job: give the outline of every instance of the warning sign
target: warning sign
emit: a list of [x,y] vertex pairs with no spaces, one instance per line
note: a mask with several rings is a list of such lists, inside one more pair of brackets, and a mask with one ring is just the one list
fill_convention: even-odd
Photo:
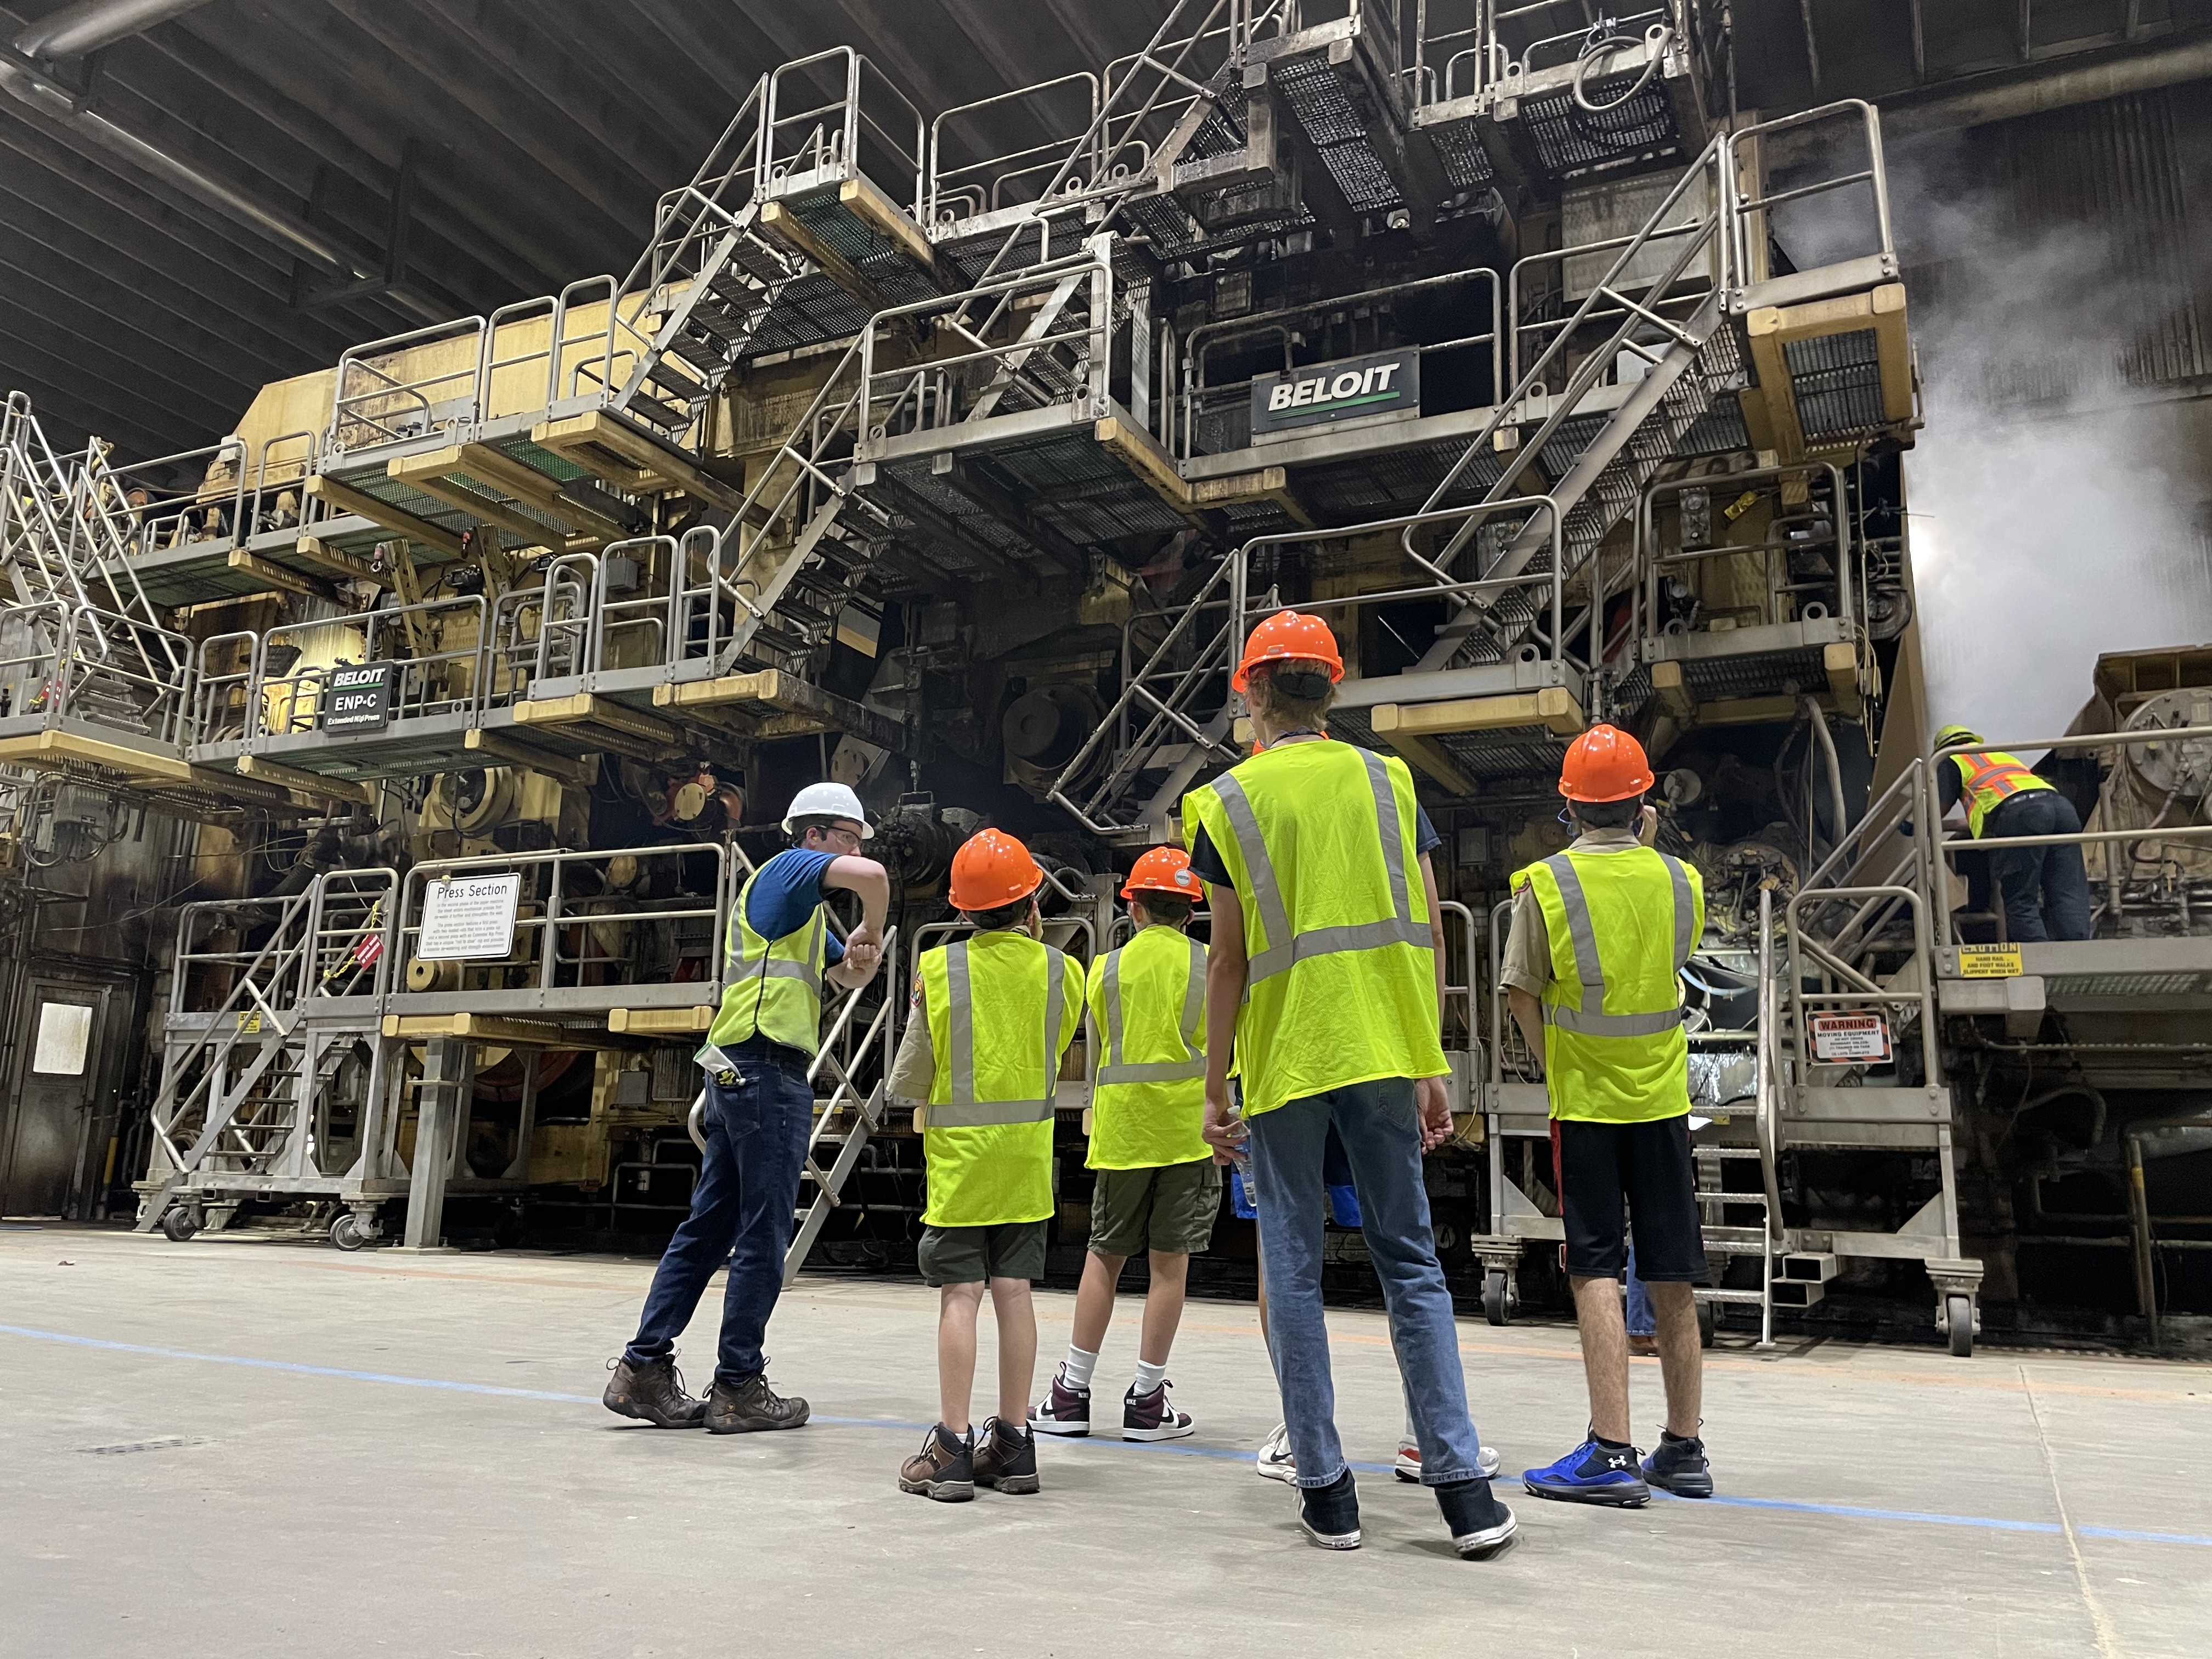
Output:
[[326,732],[380,730],[389,725],[395,664],[383,662],[354,665],[340,665],[330,670],[325,694],[323,727]]
[[489,876],[447,878],[429,882],[424,890],[422,922],[415,955],[418,959],[432,961],[501,959],[511,954],[522,877],[519,872]]
[[2017,945],[1963,945],[1959,947],[1960,977],[1969,979],[2007,978],[2022,976],[2024,970],[2021,949]]
[[1887,1061],[1891,1058],[1891,1041],[1885,1018],[1877,1012],[1814,1012],[1808,1017],[1808,1031],[1814,1064],[1857,1064]]

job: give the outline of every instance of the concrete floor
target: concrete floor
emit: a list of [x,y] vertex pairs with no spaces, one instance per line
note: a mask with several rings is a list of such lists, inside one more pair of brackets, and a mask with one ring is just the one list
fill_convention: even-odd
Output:
[[[1395,1369],[1379,1314],[1332,1315],[1341,1423],[1362,1474],[1366,1548],[1332,1557],[1297,1538],[1285,1489],[1255,1478],[1249,1453],[1278,1414],[1255,1318],[1243,1304],[1194,1304],[1173,1371],[1200,1434],[1169,1449],[1092,1441],[1045,1445],[1042,1494],[942,1506],[898,1493],[892,1475],[933,1413],[934,1294],[910,1284],[809,1279],[783,1301],[772,1335],[775,1381],[813,1400],[816,1421],[796,1434],[716,1438],[629,1426],[597,1405],[605,1360],[629,1333],[650,1261],[526,1254],[410,1258],[263,1243],[156,1240],[10,1224],[0,1249],[0,1656],[556,1655],[1390,1655],[1790,1656],[2030,1659],[2204,1655],[2212,1623],[2212,1367],[1985,1350],[1974,1358],[1827,1344],[1771,1358],[1711,1355],[1706,1413],[1723,1498],[1620,1513],[1509,1496],[1523,1522],[1516,1545],[1489,1564],[1453,1558],[1429,1497],[1388,1477],[1400,1413]],[[1462,1343],[1478,1421],[1511,1471],[1565,1450],[1585,1421],[1571,1328],[1469,1324]],[[1134,1307],[1126,1302],[1100,1370],[1103,1393],[1133,1364]],[[688,1341],[695,1384],[711,1372],[715,1291]],[[1638,1429],[1656,1433],[1656,1364],[1636,1362]],[[1039,1298],[1046,1353],[1065,1345],[1072,1298]]]

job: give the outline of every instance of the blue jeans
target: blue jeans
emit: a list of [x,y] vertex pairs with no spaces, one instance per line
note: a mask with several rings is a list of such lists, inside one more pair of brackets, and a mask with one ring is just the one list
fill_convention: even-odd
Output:
[[1626,1332],[1632,1336],[1651,1337],[1656,1335],[1656,1318],[1647,1288],[1636,1272],[1634,1248],[1632,1242],[1627,1249],[1626,1289]]
[[1451,1299],[1436,1254],[1425,1189],[1412,1079],[1391,1079],[1347,1086],[1291,1103],[1249,1119],[1252,1156],[1264,1200],[1259,1209],[1260,1249],[1268,1297],[1271,1353],[1301,1487],[1327,1486],[1342,1476],[1346,1467],[1334,1420],[1334,1393],[1322,1304],[1324,1150],[1333,1124],[1348,1157],[1363,1217],[1362,1232],[1385,1296],[1397,1359],[1422,1458],[1424,1485],[1438,1486],[1478,1478],[1479,1439],[1468,1413]]
[[[1990,849],[1988,855],[1991,872],[2001,895],[2011,942],[2088,939],[2092,934],[2093,901],[2080,843]],[[2021,792],[2002,801],[1984,818],[1984,833],[1991,837],[2078,834],[2083,826],[2071,801],[2054,789]]]
[[813,1091],[802,1075],[767,1057],[763,1044],[748,1043],[731,1053],[739,1074],[734,1087],[708,1083],[702,1126],[707,1143],[690,1214],[670,1241],[654,1275],[635,1337],[624,1357],[636,1363],[666,1356],[688,1325],[713,1274],[727,1261],[728,1270],[716,1370],[717,1379],[734,1387],[765,1370],[764,1331],[781,1292],[785,1258],[794,1230],[797,1199],[812,1116]]

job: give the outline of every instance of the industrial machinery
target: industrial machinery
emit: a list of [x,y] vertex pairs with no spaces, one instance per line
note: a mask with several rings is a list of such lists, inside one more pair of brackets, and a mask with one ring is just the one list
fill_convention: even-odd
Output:
[[[946,935],[949,854],[981,823],[1024,834],[1051,868],[1056,943],[1085,957],[1112,938],[1114,868],[1181,830],[1181,799],[1243,752],[1229,670],[1249,624],[1284,604],[1328,617],[1347,662],[1331,731],[1405,757],[1440,830],[1456,1138],[1431,1180],[1446,1265],[1494,1322],[1557,1288],[1542,1079],[1503,1012],[1495,967],[1510,872],[1563,844],[1552,780],[1572,736],[1601,718],[1637,729],[1662,773],[1661,843],[1705,872],[1711,917],[1686,979],[1714,1327],[1748,1309],[1763,1339],[1843,1285],[1925,1299],[1955,1353],[1971,1349],[1984,1296],[2016,1301],[2020,1251],[2128,1248],[2154,1340],[2160,1264],[2203,1219],[2152,1212],[2141,1170],[2199,1146],[2212,974],[2207,665],[2113,659],[2081,730],[2039,746],[2080,757],[2103,898],[2097,939],[2066,945],[1983,942],[1960,904],[1925,740],[1899,458],[1920,418],[1878,115],[1856,100],[1758,118],[1730,111],[1708,12],[1678,0],[1592,28],[1577,5],[1477,6],[1468,27],[1364,0],[1178,0],[1141,50],[1072,78],[929,112],[852,47],[762,76],[626,272],[351,349],[325,371],[270,386],[212,450],[121,471],[100,446],[57,456],[23,400],[9,402],[0,493],[0,787],[19,792],[18,837],[76,836],[51,805],[59,787],[188,823],[228,873],[174,909],[139,1192],[142,1229],[292,1225],[349,1249],[390,1237],[650,1237],[686,1206],[696,1049],[718,1003],[728,907],[799,785],[834,775],[863,792],[896,881],[891,970],[830,1010],[795,1255],[876,1265],[911,1247],[921,1205],[919,1146],[882,1095],[915,954]],[[1080,1241],[1084,1046],[1062,1084],[1060,1242]]]

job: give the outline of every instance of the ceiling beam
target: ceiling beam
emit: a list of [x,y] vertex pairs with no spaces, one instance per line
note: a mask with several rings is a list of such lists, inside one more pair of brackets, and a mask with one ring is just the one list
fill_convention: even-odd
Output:
[[5,272],[10,308],[33,338],[52,340],[57,355],[77,362],[82,368],[219,435],[230,430],[253,389],[227,375],[218,385],[195,379],[173,350],[58,287],[0,262],[0,272]]
[[[387,0],[326,0],[330,11],[355,25],[350,32],[431,82],[448,100],[444,109],[457,149],[465,149],[475,159],[488,159],[493,152],[512,155],[525,164],[533,164],[573,192],[578,205],[605,216],[610,228],[630,233],[633,240],[641,240],[652,222],[653,202],[610,175],[618,164],[590,154],[590,147],[576,143],[574,132],[528,117],[496,93],[468,53],[434,46],[429,30],[398,27]],[[420,87],[411,88],[414,99],[420,100]]]
[[[0,364],[8,365],[8,378],[30,386],[43,383],[47,404],[68,408],[82,432],[94,432],[113,441],[138,459],[192,448],[219,435],[198,428],[187,418],[130,394],[118,382],[86,372],[86,364],[56,353],[54,343],[27,337],[21,313],[0,308]],[[39,407],[38,392],[33,392],[34,410]],[[149,418],[155,414],[169,416],[166,421]]]
[[[185,27],[145,40],[140,61],[131,68],[131,84],[145,89],[165,79],[175,89],[161,94],[164,102],[174,102],[193,129],[231,151],[267,158],[281,149],[291,161],[274,188],[291,200],[306,200],[319,167],[337,175],[349,187],[326,192],[322,211],[366,245],[382,252],[405,133],[393,138],[390,161],[349,139],[343,131]],[[417,287],[435,285],[440,301],[465,312],[488,287],[503,292],[496,243],[487,249],[473,224],[436,199],[427,179],[418,179],[411,217],[411,258]]]
[[[151,41],[218,92],[230,88],[301,146],[353,179],[388,180],[395,177],[408,131],[404,125],[381,118],[374,100],[342,88],[320,107],[312,108],[278,91],[271,73],[296,84],[298,74],[269,60],[287,49],[283,35],[256,31],[223,38],[213,46],[185,25]],[[479,191],[465,191],[445,176],[443,144],[437,144],[417,183],[417,222],[436,231],[485,272],[489,296],[543,291],[569,265],[538,235],[538,220],[519,217]]]
[[326,320],[304,316],[271,301],[257,304],[252,293],[239,283],[224,282],[221,268],[198,258],[164,257],[170,236],[87,192],[71,191],[60,175],[43,167],[27,164],[0,168],[0,218],[67,259],[109,270],[149,300],[232,340],[243,357],[259,363],[268,377],[296,372],[301,362],[332,361],[345,342]]
[[[544,294],[605,265],[604,251],[612,243],[633,239],[590,203],[567,203],[559,185],[530,154],[477,119],[441,106],[423,135],[449,148],[456,161],[451,173],[433,167],[424,182],[447,200],[458,197],[479,222],[486,220],[483,204],[505,200],[527,212],[538,245],[539,280],[526,286]],[[283,62],[327,63],[332,78],[332,116],[349,104],[381,125],[395,144],[410,130],[406,117],[422,110],[427,100],[420,71],[368,32],[322,7],[257,4],[250,9],[267,18],[266,45]]]

